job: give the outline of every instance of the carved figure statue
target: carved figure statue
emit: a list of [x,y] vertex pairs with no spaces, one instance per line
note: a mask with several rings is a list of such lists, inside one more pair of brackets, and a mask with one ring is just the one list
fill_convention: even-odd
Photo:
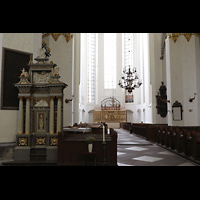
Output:
[[55,76],[59,76],[59,67],[56,66],[55,68],[52,68],[52,75]]
[[46,51],[42,48],[40,48],[38,54],[39,52],[39,58],[45,58],[46,57],[45,52]]
[[27,72],[26,72],[24,68],[21,70],[22,72],[20,76],[21,77],[28,77],[29,76]]
[[40,114],[39,117],[38,124],[38,128],[41,130],[45,129],[44,128],[44,114]]

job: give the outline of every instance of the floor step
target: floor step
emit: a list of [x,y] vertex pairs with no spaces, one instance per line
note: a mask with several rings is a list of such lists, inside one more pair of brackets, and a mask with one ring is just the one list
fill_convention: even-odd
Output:
[[30,155],[30,160],[33,161],[45,161],[46,159],[46,148],[31,148]]
[[14,161],[2,162],[2,165],[5,166],[56,166],[57,164],[57,162],[55,161],[40,161],[36,160],[38,161]]

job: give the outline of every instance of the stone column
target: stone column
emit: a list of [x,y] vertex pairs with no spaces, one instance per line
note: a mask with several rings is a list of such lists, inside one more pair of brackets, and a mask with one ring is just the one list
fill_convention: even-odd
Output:
[[25,129],[25,134],[30,134],[30,97],[26,97],[26,114]]
[[50,114],[49,129],[49,134],[54,134],[54,97],[51,97],[50,100]]
[[23,97],[19,97],[19,123],[18,130],[18,134],[23,134]]
[[61,112],[61,103],[62,105],[61,100],[62,97],[57,97],[58,101],[57,106],[57,133],[60,132],[61,132],[61,128],[62,124],[61,119],[62,121]]

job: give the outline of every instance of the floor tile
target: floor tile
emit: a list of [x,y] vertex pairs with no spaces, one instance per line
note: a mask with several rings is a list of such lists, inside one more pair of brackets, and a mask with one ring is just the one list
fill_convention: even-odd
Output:
[[140,151],[144,151],[149,149],[149,148],[135,147],[132,147],[128,148],[124,148],[127,150]]
[[120,166],[135,166],[133,165],[121,163],[117,163],[119,167]]
[[117,152],[117,156],[125,154],[127,154],[122,152]]
[[130,141],[130,139],[128,138],[124,138],[126,139],[122,138],[123,139],[120,138],[121,141]]
[[162,158],[155,157],[149,156],[140,156],[142,157],[132,158],[134,160],[138,160],[148,162],[154,162],[164,159]]
[[120,144],[140,144],[137,142],[132,142],[129,141],[125,142],[120,142]]
[[189,162],[184,162],[186,163],[183,163],[179,165],[176,166],[195,166],[195,165]]
[[175,157],[175,154],[171,152],[167,151],[162,151],[164,152],[158,152],[158,154],[167,155],[173,156],[174,155]]

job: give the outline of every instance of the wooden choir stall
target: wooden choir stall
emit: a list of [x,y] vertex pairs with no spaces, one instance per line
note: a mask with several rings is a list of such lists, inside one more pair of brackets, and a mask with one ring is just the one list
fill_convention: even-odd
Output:
[[[58,138],[58,160],[57,165],[75,166],[82,166],[89,165],[100,166],[104,165],[109,166],[117,166],[117,133],[112,129],[108,130],[106,124],[86,124],[86,126],[77,126],[73,127],[63,128],[63,131],[59,133]],[[93,139],[92,151],[91,154],[88,150],[88,140],[90,140]],[[103,134],[103,125],[104,127],[105,134]]]

